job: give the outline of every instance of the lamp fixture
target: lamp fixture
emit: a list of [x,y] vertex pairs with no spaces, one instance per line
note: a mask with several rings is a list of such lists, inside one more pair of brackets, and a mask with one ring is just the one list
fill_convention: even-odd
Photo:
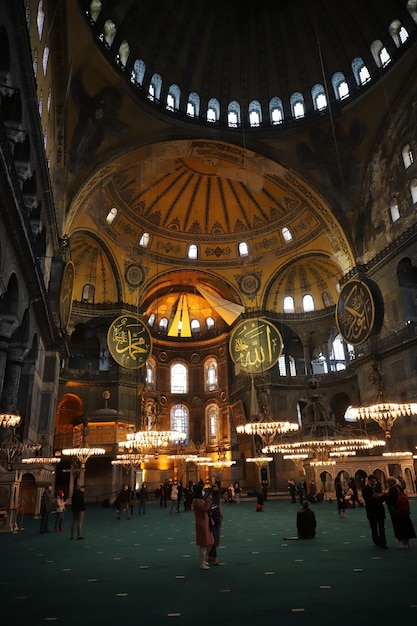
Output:
[[14,412],[16,413],[1,413],[0,416],[0,425],[4,427],[5,428],[9,427],[13,428],[15,427],[20,423],[21,417],[18,412]]
[[104,448],[86,447],[75,447],[73,448],[63,449],[62,454],[66,456],[72,456],[77,458],[81,465],[81,469],[85,469],[85,466],[88,460],[91,456],[95,456],[104,455],[106,451]]
[[264,456],[250,457],[246,458],[246,462],[249,463],[255,463],[259,469],[263,467],[266,467],[269,463],[273,461],[273,457],[262,455]]
[[40,456],[38,457],[31,457],[23,458],[22,461],[23,464],[40,465],[57,464],[61,462],[61,458],[59,457],[44,457]]

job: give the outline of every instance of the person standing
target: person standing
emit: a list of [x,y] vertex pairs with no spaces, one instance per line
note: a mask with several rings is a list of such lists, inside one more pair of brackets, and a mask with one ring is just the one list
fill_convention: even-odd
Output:
[[170,497],[171,502],[171,506],[170,513],[179,512],[177,511],[178,503],[178,487],[177,482],[173,482],[175,483],[172,485]]
[[375,475],[370,474],[362,490],[362,494],[365,504],[367,518],[371,529],[372,539],[375,545],[382,548],[386,548],[385,518],[386,518],[384,503],[385,496],[384,496],[381,483],[377,479]]
[[77,530],[77,539],[80,540],[85,539],[82,535],[82,531],[86,507],[85,498],[85,486],[83,485],[73,493],[71,504],[72,513],[71,534],[70,539],[73,540],[74,538],[74,531]]
[[138,494],[139,508],[139,514],[144,513],[142,514],[146,514],[146,505],[148,498],[148,491],[147,487],[145,483],[143,483],[140,490]]
[[59,490],[56,497],[56,509],[55,526],[54,531],[55,533],[63,531],[62,524],[63,524],[64,514],[66,506],[65,502],[64,493],[62,490]]
[[210,526],[209,516],[208,512],[211,506],[212,501],[212,497],[210,493],[206,493],[204,489],[200,488],[196,490],[193,505],[195,520],[196,543],[199,548],[199,555],[198,560],[200,569],[206,570],[210,569],[210,567],[205,560],[214,542],[213,535]]
[[49,521],[49,517],[51,513],[54,509],[54,501],[51,494],[52,492],[52,486],[48,485],[44,490],[41,501],[41,508],[40,513],[41,517],[40,528],[40,533],[42,534],[50,532],[48,526]]
[[346,497],[345,499],[346,491],[343,484],[341,480],[338,480],[336,484],[336,489],[335,489],[337,504],[338,514],[340,518],[346,517]]
[[127,519],[129,520],[131,519],[130,514],[130,498],[131,492],[130,488],[128,484],[124,484],[122,488],[117,497],[118,507],[118,514],[117,519],[120,519],[121,513],[125,510]]
[[290,494],[291,500],[292,503],[296,503],[296,486],[294,481],[292,480],[288,480],[288,490]]
[[410,517],[410,511],[408,499],[400,484],[396,478],[390,476],[387,480],[388,488],[385,496],[392,522],[395,537],[401,542],[400,548],[410,548],[409,540],[416,537],[415,529]]
[[240,484],[237,482],[235,482],[234,485],[234,489],[236,504],[239,504],[240,502],[241,493]]
[[218,485],[214,484],[211,490],[211,503],[209,513],[210,526],[214,542],[208,553],[209,563],[213,565],[220,565],[219,561],[217,557],[217,549],[219,545],[221,533],[221,528],[223,516],[222,509],[222,498]]

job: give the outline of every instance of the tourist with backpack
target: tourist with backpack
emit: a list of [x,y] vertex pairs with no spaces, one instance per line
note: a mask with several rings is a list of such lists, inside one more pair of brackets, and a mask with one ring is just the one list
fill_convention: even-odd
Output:
[[386,492],[386,501],[390,514],[395,536],[400,543],[399,548],[410,548],[409,540],[416,537],[415,530],[410,515],[410,508],[407,495],[401,485],[396,478],[390,476],[387,480],[388,488]]

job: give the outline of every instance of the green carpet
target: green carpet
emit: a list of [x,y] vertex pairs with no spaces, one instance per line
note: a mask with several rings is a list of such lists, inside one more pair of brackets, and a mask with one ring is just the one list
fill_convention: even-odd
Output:
[[[347,519],[338,518],[335,504],[325,503],[313,505],[318,524],[316,539],[309,541],[284,541],[282,536],[295,534],[295,518],[298,505],[285,501],[268,501],[262,513],[256,513],[254,501],[225,506],[221,545],[219,551],[221,565],[206,571],[198,569],[193,512],[183,512],[176,516],[154,504],[149,505],[147,514],[139,516],[136,508],[133,518],[117,520],[115,510],[89,506],[85,516],[84,541],[69,540],[70,513],[66,513],[65,532],[40,535],[38,520],[24,519],[24,531],[0,534],[1,571],[0,576],[0,596],[1,618],[14,618],[16,624],[42,624],[53,621],[61,625],[113,625],[121,619],[148,624],[177,624],[181,626],[213,624],[270,624],[276,618],[286,625],[350,626],[356,620],[371,626],[385,626],[399,619],[413,624],[417,618],[417,539],[409,550],[399,550],[393,535],[390,518],[386,520],[388,551],[373,547],[364,509],[349,510]],[[417,503],[412,503],[412,517],[417,521]]]

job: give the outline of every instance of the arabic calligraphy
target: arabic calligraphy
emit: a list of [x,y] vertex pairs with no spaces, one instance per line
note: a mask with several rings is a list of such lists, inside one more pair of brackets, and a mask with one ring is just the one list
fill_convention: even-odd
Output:
[[240,322],[232,333],[229,343],[229,351],[233,362],[242,370],[251,373],[269,370],[278,360],[282,351],[282,338],[277,328],[269,322],[260,318],[255,318]]
[[131,369],[136,369],[142,367],[150,356],[152,349],[152,340],[149,332],[146,326],[138,317],[129,315],[117,317],[111,325],[108,331],[107,340],[110,354],[113,358],[120,366]]
[[375,305],[372,293],[368,287],[364,282],[355,280],[350,282],[345,285],[340,295],[337,307],[337,318],[336,320],[340,333],[346,342],[355,345],[359,345],[366,341],[374,328],[375,312]]

